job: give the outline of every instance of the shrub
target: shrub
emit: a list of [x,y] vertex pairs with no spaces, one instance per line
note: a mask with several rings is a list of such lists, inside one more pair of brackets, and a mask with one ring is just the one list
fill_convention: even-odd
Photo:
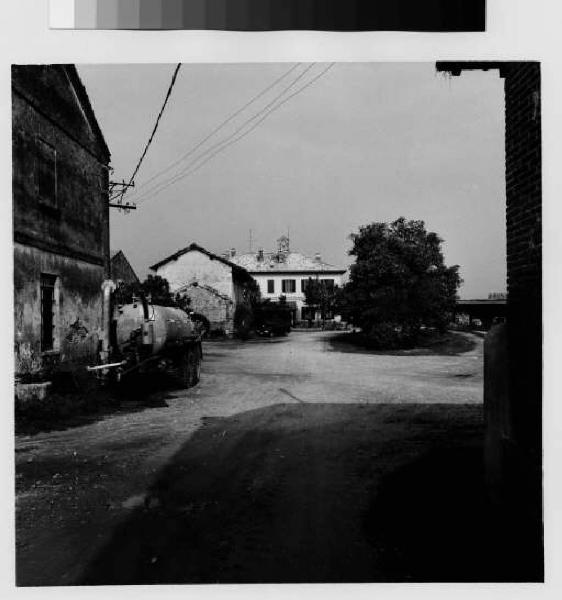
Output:
[[366,333],[367,343],[368,347],[375,349],[403,349],[415,346],[415,336],[410,333],[407,329],[394,323],[388,322],[383,322],[372,325]]

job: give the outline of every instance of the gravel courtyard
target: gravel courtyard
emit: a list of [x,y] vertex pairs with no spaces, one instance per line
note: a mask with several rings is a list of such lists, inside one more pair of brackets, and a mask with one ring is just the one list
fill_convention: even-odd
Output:
[[187,392],[164,380],[158,385],[142,385],[116,409],[61,423],[58,428],[16,437],[17,584],[22,585],[52,585],[132,583],[273,582],[454,580],[501,579],[502,571],[489,563],[499,543],[483,517],[482,418],[482,338],[462,333],[467,352],[412,351],[391,355],[369,352],[340,344],[338,334],[327,332],[292,332],[287,338],[205,343],[201,384]]

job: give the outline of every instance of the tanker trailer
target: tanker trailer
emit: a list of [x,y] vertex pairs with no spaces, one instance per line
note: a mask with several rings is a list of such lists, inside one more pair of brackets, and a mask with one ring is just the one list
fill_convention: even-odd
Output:
[[195,324],[191,320],[187,313],[178,308],[155,305],[142,299],[128,304],[116,306],[114,310],[110,333],[111,351],[111,359],[108,364],[89,367],[90,371],[98,371],[103,378],[112,377],[118,381],[132,374],[167,370],[179,375],[184,387],[192,387],[199,382],[202,354],[201,339]]

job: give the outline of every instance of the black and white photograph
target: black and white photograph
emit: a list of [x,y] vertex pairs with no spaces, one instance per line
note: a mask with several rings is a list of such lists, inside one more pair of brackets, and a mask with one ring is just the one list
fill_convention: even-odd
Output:
[[543,582],[541,74],[540,61],[456,61],[422,62],[315,62],[170,64],[13,64],[11,68],[16,582],[17,586],[180,584]]

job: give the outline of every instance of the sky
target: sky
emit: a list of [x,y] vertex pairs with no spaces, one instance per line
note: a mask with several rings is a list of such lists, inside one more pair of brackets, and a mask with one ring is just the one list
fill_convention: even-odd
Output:
[[[138,209],[127,214],[111,208],[111,250],[122,249],[141,278],[149,272],[148,267],[194,241],[218,254],[232,247],[240,253],[249,251],[251,229],[252,249],[274,250],[277,238],[289,231],[292,250],[312,255],[319,251],[325,261],[345,268],[351,263],[349,234],[374,221],[391,221],[401,216],[425,221],[427,229],[441,235],[446,264],[460,264],[462,298],[486,298],[490,292],[506,291],[506,263],[503,81],[496,72],[466,72],[454,79],[437,72],[433,63],[337,63],[328,69],[329,64],[259,63],[253,64],[183,64],[156,134],[126,199],[137,203]],[[176,65],[103,65],[77,65],[112,156],[113,181],[128,180],[149,138]],[[231,116],[229,121],[200,146],[200,142]]]

